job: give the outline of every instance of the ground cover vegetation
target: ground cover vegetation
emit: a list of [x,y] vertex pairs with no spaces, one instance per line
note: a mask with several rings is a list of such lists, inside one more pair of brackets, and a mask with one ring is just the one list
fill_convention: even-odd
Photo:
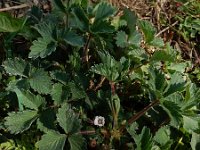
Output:
[[[143,12],[139,5],[143,3],[139,0],[136,6],[134,1],[127,3],[112,1],[65,0],[53,0],[47,3],[35,5],[31,4],[19,5],[0,10],[0,54],[0,146],[1,150],[60,150],[65,149],[78,150],[91,149],[108,150],[113,149],[126,150],[196,150],[200,149],[200,83],[199,59],[200,21],[200,2],[195,0],[187,1],[182,0],[176,1],[149,1],[144,3],[145,8]],[[26,9],[20,13],[19,9]],[[21,14],[16,16],[16,11]]]

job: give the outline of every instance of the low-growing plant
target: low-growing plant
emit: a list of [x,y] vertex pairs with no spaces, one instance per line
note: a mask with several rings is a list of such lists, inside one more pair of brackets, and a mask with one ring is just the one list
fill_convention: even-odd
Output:
[[[106,2],[94,4],[86,0],[67,1],[53,0],[51,12],[45,14],[38,7],[32,7],[25,17],[18,19],[4,13],[0,13],[0,29],[2,33],[5,55],[1,70],[1,105],[0,109],[2,113],[0,130],[2,134],[0,137],[9,139],[3,145],[12,144],[17,139],[26,141],[23,137],[31,137],[29,145],[18,142],[20,146],[26,149],[31,149],[30,143],[41,150],[54,150],[69,149],[73,150],[94,149],[128,149],[149,150],[190,149],[194,150],[199,148],[200,140],[200,122],[199,109],[200,89],[191,81],[189,72],[192,62],[182,59],[180,52],[174,49],[168,43],[164,43],[161,38],[155,36],[156,30],[150,22],[138,19],[134,12],[124,8],[121,16],[117,14],[117,9]],[[16,41],[22,41],[20,45]]]

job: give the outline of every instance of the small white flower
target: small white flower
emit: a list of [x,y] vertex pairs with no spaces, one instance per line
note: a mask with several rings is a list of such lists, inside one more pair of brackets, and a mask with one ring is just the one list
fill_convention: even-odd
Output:
[[105,118],[101,116],[96,116],[94,120],[94,125],[101,127],[104,126],[105,122]]

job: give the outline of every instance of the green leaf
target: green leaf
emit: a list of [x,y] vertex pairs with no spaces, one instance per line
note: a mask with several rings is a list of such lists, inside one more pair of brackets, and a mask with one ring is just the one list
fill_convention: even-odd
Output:
[[8,115],[5,119],[5,124],[8,129],[12,134],[16,134],[21,133],[26,130],[30,128],[31,125],[38,117],[37,111],[33,111],[28,110],[20,112],[15,113],[15,112],[8,113]]
[[184,80],[182,75],[178,73],[173,73],[175,74],[172,74],[170,78],[171,78],[169,82],[168,86],[165,90],[164,95],[165,97],[176,92],[180,92],[184,90],[186,84]]
[[13,18],[11,15],[4,13],[1,12],[0,15],[0,32],[16,32],[20,30],[23,26],[25,21],[22,19],[17,18]]
[[13,58],[15,59],[9,59],[3,62],[4,70],[5,68],[6,72],[12,75],[17,75],[21,76],[26,77],[24,74],[25,72],[26,66],[27,68],[27,64],[23,59],[17,58]]
[[144,49],[138,49],[132,48],[134,49],[130,49],[128,53],[128,55],[131,59],[133,61],[140,64],[142,60],[144,60],[148,59],[148,57]]
[[55,113],[52,109],[48,109],[44,111],[43,111],[40,115],[37,121],[37,128],[46,133],[50,131],[55,130],[55,125],[56,117]]
[[190,144],[192,148],[192,150],[199,150],[200,148],[200,134],[198,134],[194,132],[193,131],[191,140]]
[[53,34],[53,31],[55,27],[55,24],[44,22],[42,22],[40,23],[36,25],[35,25],[34,29],[35,29],[39,32],[42,37],[43,38],[47,40],[45,41],[54,41],[53,36],[52,38]]
[[163,126],[165,127],[160,128],[156,133],[154,137],[154,141],[155,141],[161,145],[162,146],[163,146],[169,142],[170,140],[170,133],[171,135],[170,128],[167,126]]
[[164,45],[164,43],[162,39],[160,38],[154,38],[149,44],[149,45],[157,47],[163,47]]
[[178,128],[180,125],[182,121],[182,116],[181,114],[182,112],[179,106],[174,102],[169,101],[165,100],[165,101],[161,103],[162,108],[166,111],[170,118],[171,119],[170,124],[175,127]]
[[156,30],[152,25],[151,23],[145,20],[140,20],[138,23],[139,26],[144,34],[145,38],[145,42],[149,43],[153,41],[154,40],[154,36],[156,32]]
[[72,12],[75,17],[76,22],[76,26],[81,30],[84,31],[88,31],[89,29],[89,20],[86,15],[83,9],[79,6],[74,6],[76,7],[72,8]]
[[83,38],[74,32],[72,31],[68,31],[68,32],[64,34],[63,39],[65,42],[73,46],[75,46],[82,47],[84,44]]
[[162,50],[158,50],[157,52],[156,50],[151,58],[151,61],[166,61],[173,62],[175,58],[174,59],[173,55],[167,53],[166,51]]
[[189,116],[183,115],[183,127],[187,132],[192,133],[193,130],[194,132],[200,129],[200,116],[196,115],[197,116],[193,115],[194,116],[189,115],[191,116],[187,115]]
[[58,109],[57,118],[59,124],[64,130],[67,134],[71,134],[76,133],[79,131],[80,131],[81,125],[81,123],[79,119],[78,118],[78,117],[73,111],[67,104],[63,104],[61,108]]
[[54,104],[56,105],[60,105],[61,104],[65,101],[67,101],[69,96],[70,96],[70,92],[69,88],[68,88],[63,85],[59,83],[55,83],[57,84],[54,84],[51,92],[52,99],[54,100]]
[[20,103],[26,107],[31,109],[38,110],[41,106],[45,106],[46,102],[43,97],[42,97],[39,95],[35,95],[28,91],[22,91],[18,89],[15,90],[15,91],[17,95],[18,99],[19,102],[20,100]]
[[39,150],[63,150],[65,143],[66,139],[66,135],[65,134],[61,134],[57,132],[50,131],[48,132],[42,136],[42,139],[38,142],[36,144],[37,147],[39,147]]
[[83,139],[82,135],[76,134],[72,134],[74,135],[69,136],[68,140],[70,144],[71,150],[85,150],[86,148],[86,146],[84,138]]
[[116,45],[119,47],[124,48],[128,46],[127,42],[127,38],[128,38],[125,32],[123,31],[118,31],[115,40],[116,38]]
[[113,8],[111,4],[104,2],[102,2],[98,4],[94,9],[95,12],[96,10],[95,17],[95,22],[104,20],[105,19],[113,15],[115,11],[115,10],[114,6]]
[[[53,4],[55,4],[55,6],[57,6],[57,8],[59,8],[63,13],[67,13],[66,7],[63,4],[62,0],[53,0]],[[53,5],[54,6],[54,5]]]
[[48,38],[38,38],[37,40],[33,41],[33,45],[30,48],[31,52],[29,54],[29,58],[37,58],[39,57],[44,58],[46,57],[56,50],[57,44],[58,43],[50,41]]
[[105,21],[99,21],[97,22],[96,22],[92,25],[90,29],[92,33],[93,32],[94,34],[107,33],[112,33],[116,30],[114,30],[114,26],[110,25],[111,24]]
[[72,98],[73,100],[77,99],[81,99],[86,97],[87,95],[84,90],[81,86],[76,84],[77,83],[72,82],[71,81],[68,85],[70,89],[72,94]]
[[135,31],[130,34],[129,35],[128,40],[128,44],[135,47],[139,47],[141,42],[142,37],[140,33],[137,31]]
[[29,79],[29,82],[32,88],[39,93],[46,94],[50,93],[52,86],[51,78],[49,77],[48,72],[46,72],[42,69],[37,69],[33,68],[31,71]]
[[135,13],[136,12],[134,12],[127,8],[126,7],[123,11],[123,16],[121,18],[125,20],[126,20],[128,28],[129,28],[131,35],[134,31],[135,33],[136,27],[137,17]]
[[69,80],[70,76],[69,78],[69,75],[64,72],[60,71],[52,71],[51,74],[50,74],[53,79],[58,81],[63,84],[66,85]]
[[152,136],[150,132],[150,129],[146,128],[148,127],[143,127],[141,134],[137,135],[136,135],[133,137],[137,146],[136,150],[151,150],[151,149],[153,146],[153,141]]

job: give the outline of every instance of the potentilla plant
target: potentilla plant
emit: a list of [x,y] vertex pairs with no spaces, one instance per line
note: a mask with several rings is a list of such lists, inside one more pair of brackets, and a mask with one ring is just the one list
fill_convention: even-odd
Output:
[[[4,108],[4,119],[0,118],[2,123],[1,130],[6,135],[0,135],[4,137],[8,134],[15,140],[30,132],[38,135],[31,138],[36,150],[56,150],[69,149],[73,150],[96,149],[132,149],[145,150],[156,149],[160,150],[179,149],[197,149],[199,142],[200,121],[199,110],[200,89],[191,81],[188,71],[191,67],[191,63],[182,59],[180,52],[174,49],[168,43],[164,43],[162,39],[155,36],[157,30],[147,21],[138,19],[134,12],[128,9],[124,9],[121,16],[117,15],[118,10],[108,3],[104,2],[93,4],[86,0],[69,1],[52,0],[52,9],[48,14],[44,14],[39,8],[33,7],[24,18],[17,19],[3,13],[0,14],[0,30],[5,40],[4,48],[6,56],[1,69],[2,78],[1,99]],[[16,50],[15,40],[22,39],[26,44],[20,52]]]

